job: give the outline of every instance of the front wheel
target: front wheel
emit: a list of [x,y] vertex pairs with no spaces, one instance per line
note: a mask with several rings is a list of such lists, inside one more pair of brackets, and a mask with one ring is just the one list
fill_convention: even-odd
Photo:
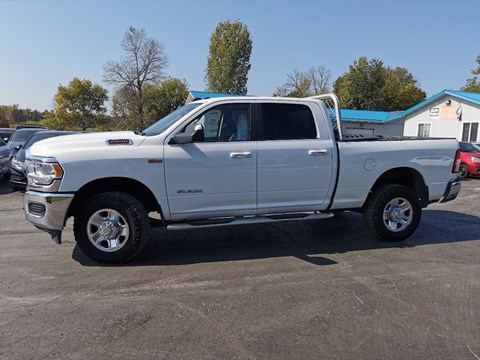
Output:
[[368,229],[375,235],[382,240],[387,241],[400,241],[406,239],[415,231],[419,224],[421,217],[421,207],[419,198],[411,188],[405,186],[393,184],[389,184],[380,187],[371,194],[364,212],[364,220]]
[[85,206],[79,215],[75,217],[74,226],[74,234],[78,245],[85,255],[97,261],[107,263],[125,263],[140,253],[146,244],[150,233],[150,225],[148,215],[142,204],[135,198],[128,194],[120,192],[108,192],[94,196],[87,201]]
[[3,174],[3,178],[6,180],[9,180],[10,178],[10,171],[12,163],[13,158],[11,158],[9,162],[7,171]]

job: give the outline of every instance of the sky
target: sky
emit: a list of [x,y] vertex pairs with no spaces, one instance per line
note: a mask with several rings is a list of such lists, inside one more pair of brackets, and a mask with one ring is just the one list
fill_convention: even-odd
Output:
[[286,81],[287,74],[295,69],[307,71],[312,66],[325,65],[332,75],[332,81],[349,70],[349,66],[361,56],[380,59],[389,67],[406,67],[429,97],[445,89],[459,90],[472,75],[471,70],[477,66],[475,59],[480,53],[480,0],[361,0],[337,0],[333,1],[313,0],[223,0],[181,1],[143,0],[0,0],[0,105],[11,105],[43,111],[53,108],[53,98],[59,85],[67,85],[75,77],[90,80],[108,88],[103,81],[103,67],[108,60],[120,60],[124,54],[120,44],[128,26],[144,28],[148,36],[156,39],[163,44],[169,60],[165,75],[187,80],[190,90],[205,91],[204,77],[211,36],[218,22],[239,20],[247,26],[253,42],[248,87],[248,94],[271,96],[276,88]]

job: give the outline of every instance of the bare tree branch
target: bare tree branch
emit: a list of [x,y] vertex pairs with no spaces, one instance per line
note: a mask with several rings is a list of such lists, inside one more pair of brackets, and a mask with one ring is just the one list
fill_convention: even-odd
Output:
[[143,118],[143,86],[155,83],[165,78],[164,70],[168,65],[168,59],[164,49],[163,45],[153,38],[148,38],[144,29],[140,29],[130,26],[127,31],[121,44],[126,56],[119,61],[110,61],[105,64],[104,69],[104,82],[113,86],[117,89],[127,88],[132,91],[137,101],[137,118],[139,127],[143,128],[144,123]]
[[287,74],[287,81],[281,86],[277,88],[274,94],[275,96],[306,97],[326,93],[329,91],[329,86],[331,75],[330,71],[323,65],[312,67],[306,72],[296,69],[291,73]]

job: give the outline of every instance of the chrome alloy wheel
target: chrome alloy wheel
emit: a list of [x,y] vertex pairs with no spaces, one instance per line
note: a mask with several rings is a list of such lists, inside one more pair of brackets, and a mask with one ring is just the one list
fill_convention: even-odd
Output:
[[129,235],[129,227],[124,217],[118,212],[112,209],[101,209],[94,213],[89,219],[87,223],[87,236],[91,243],[98,249],[105,252],[112,252],[120,250],[127,242]]
[[412,221],[413,217],[413,208],[410,202],[406,199],[401,197],[397,197],[388,202],[384,209],[383,214],[383,219],[384,223],[388,230],[394,232],[398,232],[402,231],[409,226]]

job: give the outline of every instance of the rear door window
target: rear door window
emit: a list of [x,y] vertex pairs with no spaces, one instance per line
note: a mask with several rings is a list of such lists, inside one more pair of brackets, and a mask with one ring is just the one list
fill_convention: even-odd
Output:
[[290,104],[264,103],[262,106],[263,130],[265,140],[288,140],[311,139],[317,139],[317,132],[313,115],[309,107],[301,104]]

